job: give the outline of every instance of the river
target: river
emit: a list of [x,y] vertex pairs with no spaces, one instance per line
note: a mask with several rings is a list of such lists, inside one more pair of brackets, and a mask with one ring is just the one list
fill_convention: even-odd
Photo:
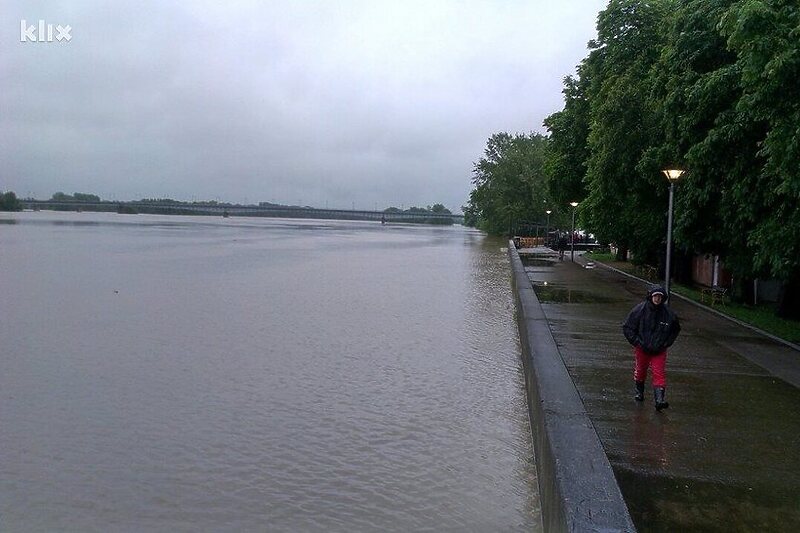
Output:
[[0,531],[528,531],[541,529],[539,500],[505,243],[467,228],[287,219],[187,217],[44,212],[0,213]]

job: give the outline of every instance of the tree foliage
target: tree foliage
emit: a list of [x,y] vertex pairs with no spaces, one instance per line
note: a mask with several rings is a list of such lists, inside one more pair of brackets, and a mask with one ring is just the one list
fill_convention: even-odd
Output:
[[598,38],[590,44],[591,51],[584,68],[589,72],[588,96],[591,125],[589,134],[586,185],[588,194],[581,206],[581,221],[593,230],[601,240],[615,242],[623,249],[630,248],[639,259],[652,260],[660,248],[664,233],[666,189],[661,184],[661,180],[647,149],[657,143],[662,135],[651,96],[649,75],[663,47],[665,36],[662,27],[666,2],[642,2],[630,0],[613,0],[598,18]]
[[586,93],[589,82],[589,69],[585,63],[578,68],[579,78],[570,76],[565,79],[563,93],[565,102],[564,109],[549,116],[543,123],[550,133],[550,148],[547,153],[547,187],[549,195],[555,204],[565,206],[572,202],[583,200],[587,194],[585,180],[587,163],[589,156],[588,138],[590,121],[589,112],[589,104]]
[[504,132],[492,135],[488,140],[484,155],[474,166],[473,188],[468,205],[464,207],[465,221],[475,222],[478,227],[492,234],[503,234],[508,232],[516,221],[544,219],[548,203],[546,183],[547,138],[539,134],[520,134],[512,135]]
[[53,194],[51,200],[56,201],[67,202],[72,201],[95,202],[99,202],[102,200],[99,196],[92,194],[82,193],[76,192],[71,195],[63,193],[59,191]]
[[784,279],[798,280],[800,269],[800,139],[800,93],[796,90],[800,77],[800,7],[795,1],[779,0],[748,0],[735,3],[722,18],[720,27],[730,49],[736,53],[741,77],[741,94],[735,110],[765,127],[757,140],[759,168],[751,177],[755,197],[749,195],[745,201],[755,205],[758,213],[747,236],[747,244],[753,251],[753,270],[766,271]]
[[407,220],[411,222],[439,225],[453,225],[452,218],[441,217],[441,215],[450,215],[453,213],[441,203],[438,203],[433,205],[429,205],[425,208],[412,206],[405,210],[392,206],[382,210],[386,214],[406,214],[421,215],[432,214],[438,216],[425,218],[420,217]]
[[0,193],[0,211],[21,211],[23,206],[13,191],[9,191],[5,193]]
[[577,76],[564,80],[564,109],[544,121],[551,135],[550,194],[554,197],[583,194],[580,211],[582,225],[603,239],[632,249],[639,258],[655,259],[664,247],[668,185],[659,170],[678,165],[689,171],[676,188],[675,245],[689,252],[719,254],[737,278],[774,277],[790,283],[800,283],[800,126],[800,93],[794,89],[800,79],[800,7],[791,0],[612,0],[598,18],[598,37],[590,43],[590,52],[578,67]]

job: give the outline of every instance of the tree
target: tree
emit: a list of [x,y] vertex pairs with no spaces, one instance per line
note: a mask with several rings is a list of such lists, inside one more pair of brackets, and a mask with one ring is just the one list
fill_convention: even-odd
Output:
[[484,155],[474,166],[473,189],[470,194],[469,202],[464,211],[466,217],[477,219],[477,227],[493,234],[502,234],[510,232],[515,221],[544,218],[547,207],[546,176],[546,162],[547,138],[539,134],[520,134],[512,135],[503,132],[492,135],[488,140]]
[[101,200],[99,196],[92,194],[74,192],[72,196],[75,201],[94,202],[100,202]]
[[759,167],[756,144],[763,131],[763,125],[737,110],[736,104],[741,95],[740,70],[719,29],[720,20],[734,2],[730,0],[687,0],[680,3],[667,25],[669,36],[651,82],[654,106],[661,115],[659,120],[664,136],[661,144],[649,148],[647,156],[654,164],[675,165],[691,170],[677,187],[675,236],[676,246],[690,252],[711,253],[723,256],[727,267],[733,270],[738,280],[752,275],[752,250],[748,250],[745,228],[751,227],[757,214],[740,194]]
[[461,207],[462,211],[464,214],[464,225],[468,227],[477,227],[479,220],[479,215],[475,206],[470,203]]
[[797,151],[799,108],[796,94],[784,88],[795,83],[800,74],[800,54],[797,43],[798,11],[783,2],[716,0],[689,0],[682,3],[674,19],[668,46],[662,57],[660,84],[666,88],[662,96],[666,141],[661,151],[682,155],[690,172],[680,189],[677,201],[676,240],[691,250],[721,255],[743,287],[749,287],[753,277],[774,277],[784,280],[786,289],[778,313],[791,314],[786,302],[800,298],[799,269],[800,218],[795,207],[799,200],[796,169],[800,161]]
[[612,0],[598,18],[598,39],[590,43],[592,50],[584,64],[584,71],[589,75],[588,94],[591,126],[588,141],[589,154],[585,179],[588,196],[579,209],[582,223],[603,241],[616,243],[622,251],[630,248],[639,260],[653,262],[661,251],[666,220],[666,190],[657,169],[641,159],[646,150],[662,136],[650,95],[648,79],[662,48],[665,37],[662,27],[667,13],[667,1]]
[[432,206],[428,206],[428,211],[438,214],[452,214],[450,210],[446,208],[443,204],[437,203]]
[[550,133],[550,144],[547,157],[548,193],[555,205],[565,206],[574,201],[582,201],[587,194],[585,179],[587,162],[589,155],[588,138],[590,129],[589,102],[586,95],[586,90],[589,82],[588,71],[582,65],[578,70],[578,78],[570,76],[565,78],[563,91],[565,102],[564,109],[547,117],[543,123]]
[[722,19],[720,26],[729,46],[737,55],[737,63],[741,73],[742,94],[736,106],[738,112],[766,126],[762,137],[757,140],[760,169],[736,191],[757,215],[747,237],[747,244],[753,250],[753,270],[768,272],[785,282],[779,315],[800,317],[800,306],[796,303],[800,294],[800,212],[797,207],[800,203],[800,106],[800,97],[794,88],[800,78],[800,11],[796,3],[783,0],[743,0],[734,4]]
[[14,192],[9,191],[3,194],[0,194],[0,211],[22,211],[22,205]]
[[71,196],[59,191],[53,194],[51,200],[64,202],[65,201],[71,201],[75,199]]

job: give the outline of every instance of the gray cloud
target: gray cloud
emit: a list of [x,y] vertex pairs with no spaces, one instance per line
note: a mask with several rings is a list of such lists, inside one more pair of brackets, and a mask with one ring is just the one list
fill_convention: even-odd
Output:
[[[543,118],[561,107],[561,81],[586,53],[586,42],[593,36],[596,15],[606,2],[597,0],[486,2],[452,0],[439,2],[244,2],[231,6],[208,1],[169,5],[154,1],[101,3],[11,2],[0,16],[0,169],[0,188],[45,197],[58,190],[94,192],[106,198],[172,197],[177,199],[216,198],[233,202],[270,200],[330,207],[445,204],[453,210],[465,203],[469,192],[472,164],[481,154],[487,137],[497,131],[540,131]],[[20,19],[73,26],[70,43],[20,43]]]

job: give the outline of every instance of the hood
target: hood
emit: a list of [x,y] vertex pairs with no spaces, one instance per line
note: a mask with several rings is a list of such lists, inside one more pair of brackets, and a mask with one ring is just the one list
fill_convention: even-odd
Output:
[[669,297],[664,288],[660,285],[651,285],[648,290],[646,300],[650,301],[653,294],[658,293],[664,294],[663,295],[662,305],[668,301]]

